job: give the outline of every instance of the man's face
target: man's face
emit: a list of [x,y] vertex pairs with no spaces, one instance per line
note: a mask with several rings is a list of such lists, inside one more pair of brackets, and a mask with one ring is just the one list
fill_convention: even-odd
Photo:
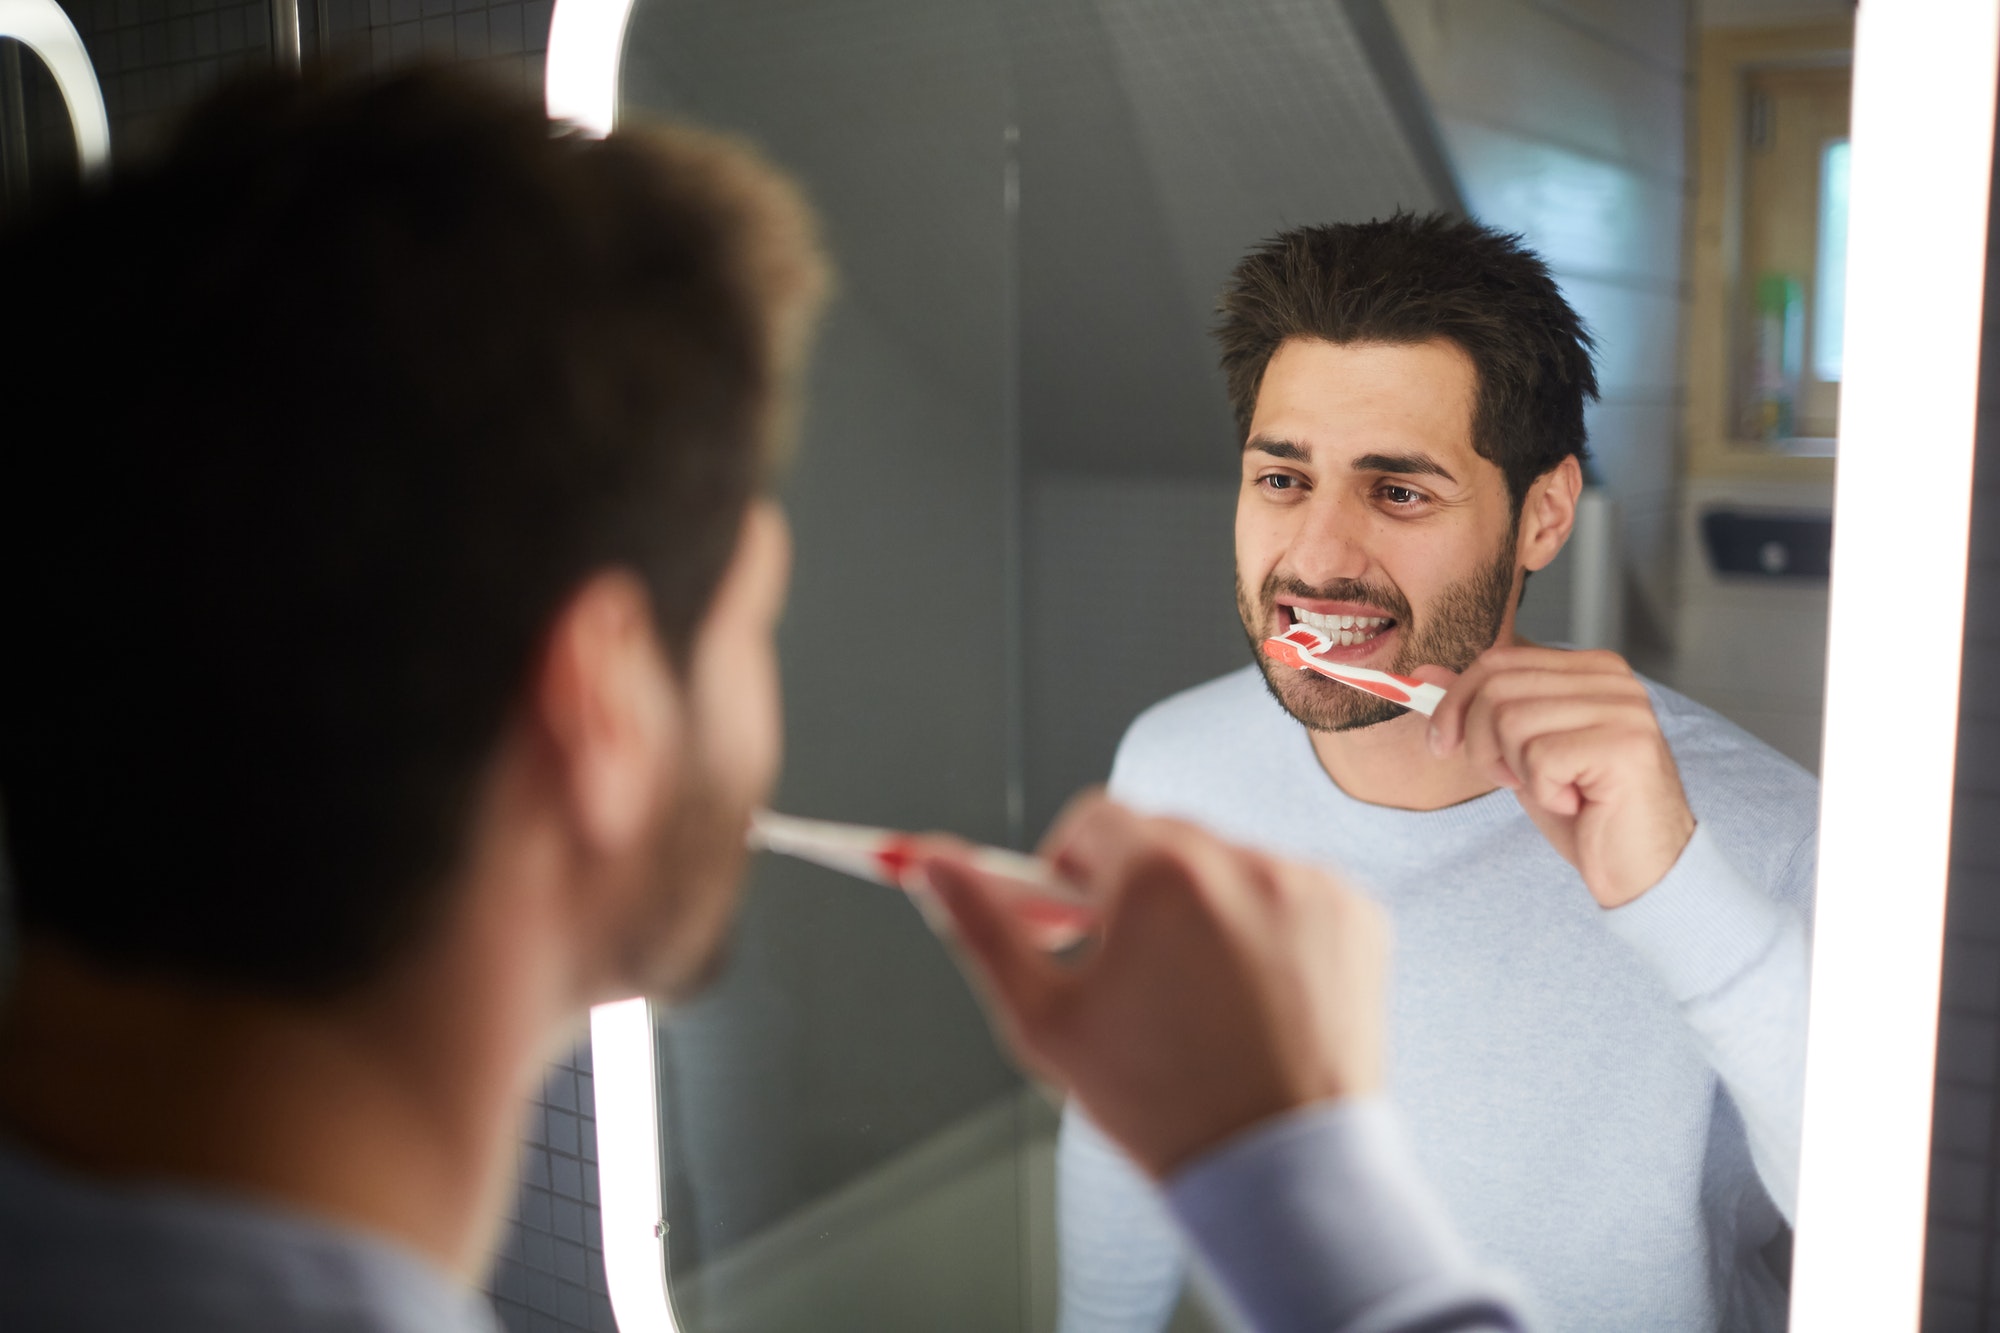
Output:
[[[1266,368],[1244,452],[1235,532],[1238,609],[1252,646],[1303,622],[1332,638],[1331,660],[1403,673],[1426,663],[1462,670],[1510,628],[1518,578],[1516,524],[1503,472],[1474,451],[1471,433],[1477,374],[1463,351],[1443,340],[1413,345],[1351,344],[1292,339],[1281,346]],[[1392,720],[1406,710],[1336,682],[1275,663],[1256,652],[1268,684],[1285,709],[1314,731],[1342,731]]]
[[746,834],[751,814],[767,802],[778,775],[781,751],[781,712],[775,632],[789,575],[790,542],[782,512],[770,502],[758,502],[749,512],[736,557],[697,633],[684,679],[679,682],[687,739],[675,761],[678,773],[664,787],[670,794],[652,864],[660,892],[648,897],[649,920],[634,925],[627,942],[646,955],[631,962],[647,992],[673,1000],[701,990],[720,969],[747,862]]

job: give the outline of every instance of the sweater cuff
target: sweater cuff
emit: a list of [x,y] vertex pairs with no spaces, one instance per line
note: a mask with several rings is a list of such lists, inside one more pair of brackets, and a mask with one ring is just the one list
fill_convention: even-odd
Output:
[[1431,1298],[1456,1288],[1482,1290],[1445,1214],[1422,1181],[1388,1104],[1380,1098],[1353,1098],[1301,1109],[1254,1127],[1176,1173],[1164,1185],[1169,1206],[1229,1295],[1256,1329],[1346,1328],[1364,1314],[1403,1304],[1420,1292]]
[[1760,891],[1729,863],[1704,826],[1699,824],[1679,859],[1660,882],[1631,902],[1603,913],[1609,928],[1647,959],[1679,1003],[1684,1003],[1717,992],[1767,953],[1783,928],[1783,908]]

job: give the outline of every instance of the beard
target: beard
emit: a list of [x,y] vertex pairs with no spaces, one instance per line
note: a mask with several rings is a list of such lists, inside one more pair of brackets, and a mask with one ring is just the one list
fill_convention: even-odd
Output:
[[621,933],[625,947],[622,970],[633,990],[669,1006],[685,1003],[710,987],[725,970],[730,957],[733,928],[749,858],[747,835],[751,813],[761,801],[730,800],[698,744],[683,748],[680,791],[661,819],[648,862],[648,889],[641,899],[642,919],[631,921]]
[[1516,534],[1511,529],[1490,562],[1441,591],[1419,621],[1399,588],[1346,579],[1316,589],[1276,571],[1266,579],[1253,603],[1239,576],[1236,583],[1236,602],[1246,635],[1270,693],[1290,715],[1314,732],[1340,732],[1377,725],[1406,714],[1405,707],[1307,671],[1286,666],[1265,656],[1260,645],[1274,632],[1275,597],[1284,594],[1305,598],[1359,603],[1379,608],[1394,620],[1400,643],[1393,661],[1384,669],[1407,676],[1416,666],[1435,665],[1461,672],[1496,642],[1514,591]]

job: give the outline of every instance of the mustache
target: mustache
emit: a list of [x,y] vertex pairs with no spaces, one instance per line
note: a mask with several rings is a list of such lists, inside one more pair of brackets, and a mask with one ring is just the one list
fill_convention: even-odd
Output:
[[1379,586],[1360,580],[1341,579],[1318,587],[1288,575],[1274,573],[1267,577],[1260,591],[1261,607],[1267,611],[1273,607],[1278,596],[1285,595],[1306,599],[1360,603],[1381,609],[1400,624],[1409,625],[1413,618],[1412,608],[1405,597],[1392,586]]

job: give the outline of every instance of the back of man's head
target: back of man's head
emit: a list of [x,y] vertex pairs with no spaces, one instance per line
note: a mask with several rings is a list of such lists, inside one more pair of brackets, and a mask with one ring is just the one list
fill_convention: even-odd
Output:
[[594,571],[621,565],[645,579],[667,657],[678,664],[731,556],[743,514],[762,482],[824,275],[807,213],[792,189],[738,145],[684,130],[620,133],[602,142],[556,133],[535,106],[438,72],[415,72],[371,87],[269,83],[237,90],[197,112],[164,158],[0,242],[12,289],[0,360],[8,369],[9,422],[0,451],[0,778],[20,929],[121,968],[265,994],[320,995],[368,980],[437,918],[478,784],[547,624],[567,594]]

